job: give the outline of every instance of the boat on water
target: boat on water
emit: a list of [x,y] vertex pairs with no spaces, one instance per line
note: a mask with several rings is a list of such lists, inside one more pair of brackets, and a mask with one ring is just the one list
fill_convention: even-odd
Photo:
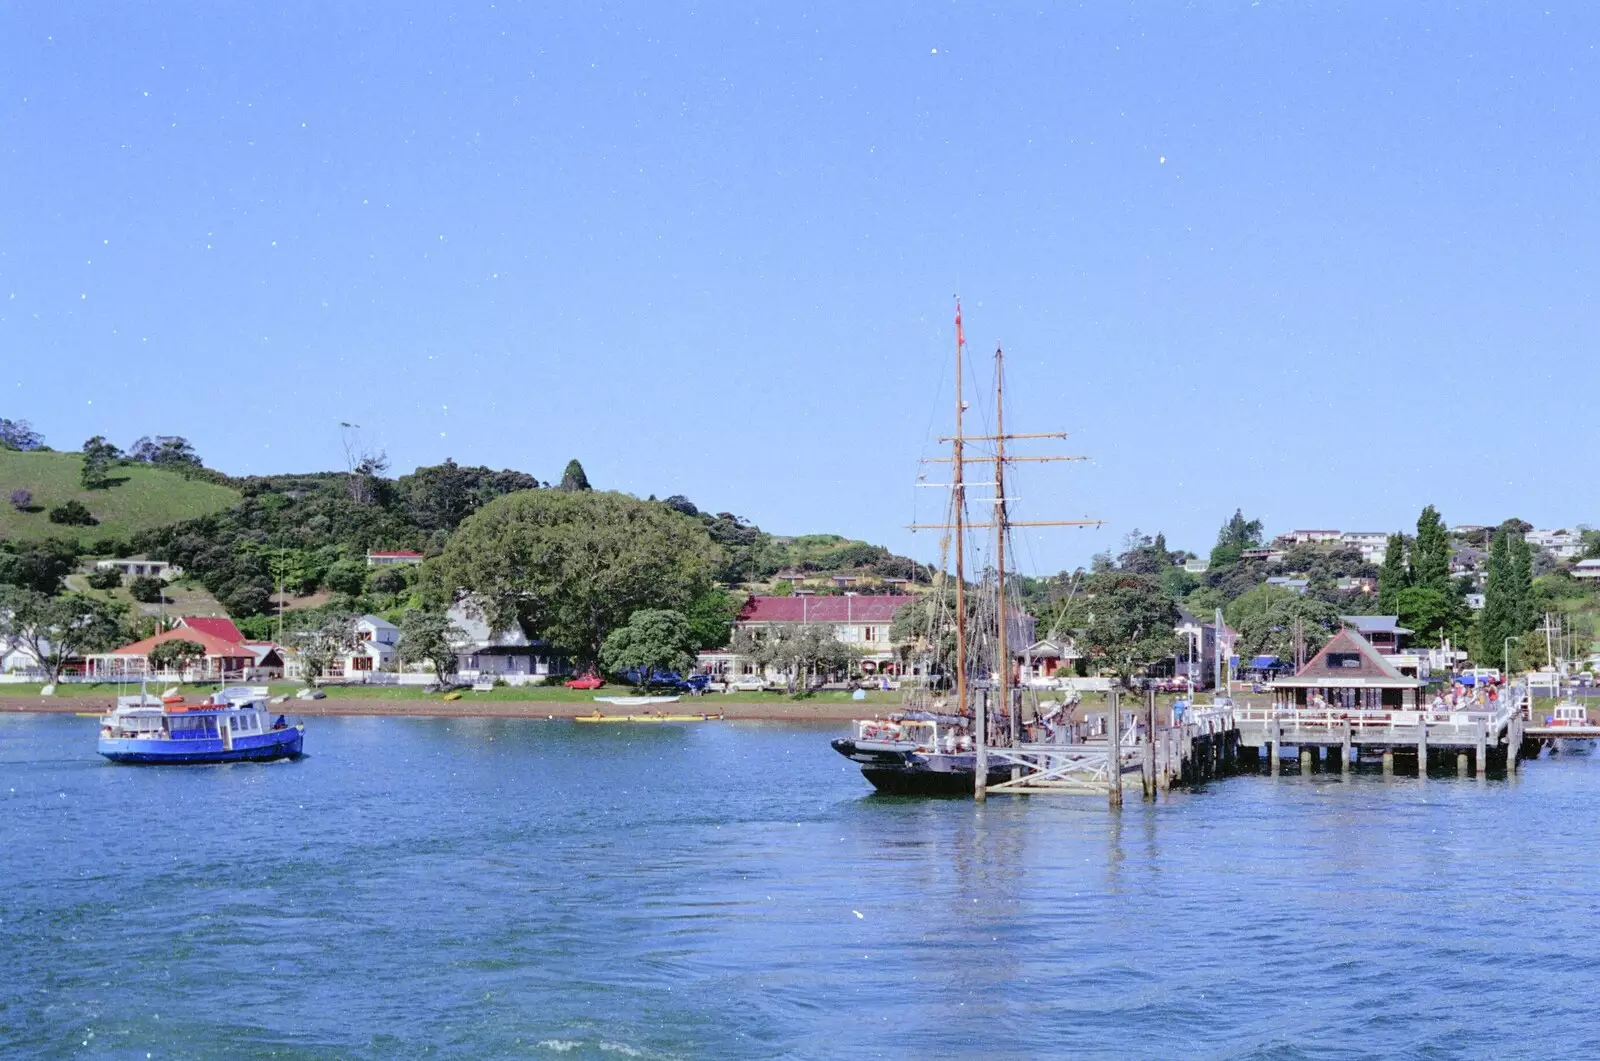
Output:
[[[987,788],[1013,777],[1013,765],[989,758],[987,748],[1026,740],[1020,691],[1013,681],[1008,638],[1021,633],[1020,607],[1008,609],[1006,548],[1012,526],[1006,480],[1011,461],[1077,460],[1065,456],[1007,455],[1006,442],[1018,439],[1063,438],[1064,433],[1007,434],[1005,429],[1003,351],[995,350],[993,434],[966,436],[962,424],[969,405],[963,400],[965,345],[959,299],[955,308],[955,428],[949,456],[927,462],[950,467],[951,483],[918,483],[950,488],[947,520],[933,525],[913,524],[911,530],[939,530],[954,548],[954,575],[946,582],[942,557],[926,628],[919,633],[920,679],[901,683],[907,692],[905,709],[885,719],[856,720],[852,736],[831,741],[834,750],[858,765],[865,779],[880,793],[903,795],[970,795],[983,800]],[[992,548],[973,608],[969,608],[965,553],[967,532],[980,529],[993,530]],[[966,516],[968,486],[991,487],[993,494],[979,499],[987,509],[976,523]],[[1041,715],[1035,703],[1033,728],[1057,735],[1066,720],[1065,715]],[[967,464],[992,466],[993,482],[966,483]],[[1098,520],[1028,520],[1026,526],[1098,526]],[[968,443],[979,447],[969,455]]]
[[176,694],[160,697],[146,694],[118,697],[116,707],[101,719],[98,751],[110,761],[128,764],[208,764],[249,761],[258,762],[298,758],[303,754],[304,723],[274,711],[265,687],[228,687],[195,704]]
[[593,698],[596,702],[625,707],[643,707],[678,702],[681,698],[676,695],[664,695],[662,696],[610,696]]

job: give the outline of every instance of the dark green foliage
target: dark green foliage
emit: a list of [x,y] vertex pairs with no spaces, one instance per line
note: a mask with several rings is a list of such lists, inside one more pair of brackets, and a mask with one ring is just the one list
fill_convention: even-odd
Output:
[[128,590],[131,597],[138,602],[151,604],[158,603],[163,600],[164,583],[160,579],[147,576],[136,576],[129,583]]
[[1414,638],[1420,645],[1439,645],[1446,636],[1458,642],[1464,640],[1469,629],[1470,615],[1461,594],[1448,586],[1442,589],[1424,585],[1411,585],[1399,591],[1396,598],[1396,612],[1402,625],[1414,631]]
[[88,489],[100,489],[109,485],[109,470],[122,456],[121,451],[102,436],[97,435],[84,442],[82,450],[84,456],[80,478],[81,485]]
[[1124,552],[1118,556],[1116,562],[1119,569],[1140,574],[1160,577],[1173,563],[1163,535],[1159,533],[1153,538],[1135,529],[1127,535],[1124,544]]
[[130,460],[177,468],[199,468],[203,466],[201,459],[187,439],[180,436],[157,435],[153,437],[145,436],[136,441],[127,455]]
[[409,584],[406,573],[398,567],[390,566],[376,569],[366,580],[366,588],[371,592],[383,594],[397,594],[405,591]]
[[65,578],[75,567],[79,554],[77,543],[68,539],[51,538],[35,542],[17,543],[0,541],[0,584],[26,589],[48,596],[59,593]]
[[151,649],[148,656],[148,660],[153,668],[159,670],[183,670],[189,665],[205,659],[205,649],[199,643],[185,639],[176,639],[162,642]]
[[538,488],[540,484],[533,476],[513,470],[493,471],[486,467],[462,467],[447,459],[443,464],[417,468],[412,474],[400,477],[394,484],[394,496],[415,525],[427,531],[453,531],[465,518],[496,497],[509,493]]
[[1523,608],[1517,597],[1518,589],[1513,567],[1511,536],[1505,529],[1496,530],[1490,543],[1484,592],[1485,604],[1478,617],[1476,658],[1481,665],[1492,665],[1506,654],[1506,638],[1519,636],[1525,629],[1521,624]]
[[98,522],[86,506],[76,500],[69,500],[63,504],[50,509],[48,513],[48,518],[50,522],[62,525],[75,526],[92,526]]
[[25,451],[41,448],[43,441],[42,436],[31,428],[31,424],[24,420],[12,420],[0,417],[0,448]]
[[1449,571],[1450,553],[1449,536],[1442,519],[1433,505],[1427,505],[1417,521],[1417,533],[1410,552],[1410,585],[1445,592],[1449,592],[1451,581]]
[[336,563],[328,569],[324,582],[332,591],[350,596],[358,596],[366,589],[367,569],[364,563],[352,560],[344,560]]
[[600,660],[608,672],[618,674],[629,672],[637,674],[639,686],[648,686],[654,677],[671,673],[688,674],[694,663],[695,638],[687,619],[681,612],[668,609],[641,609],[632,614],[625,625],[611,632],[606,638],[600,652]]
[[431,662],[439,679],[444,680],[456,673],[458,661],[455,645],[465,641],[465,633],[443,613],[411,609],[404,612],[398,623],[401,635],[397,650],[403,662]]
[[20,512],[31,511],[33,499],[32,492],[24,488],[18,488],[10,491],[8,499],[13,508]]
[[574,458],[568,462],[558,488],[564,492],[589,491],[591,487],[584,470],[578,460]]
[[1091,617],[1084,634],[1082,645],[1091,664],[1099,669],[1114,671],[1125,683],[1149,664],[1173,654],[1178,645],[1174,630],[1179,618],[1177,608],[1154,577],[1129,571],[1110,570],[1092,576],[1089,582]]
[[734,621],[742,605],[742,600],[721,587],[713,586],[701,593],[683,609],[689,628],[693,645],[696,650],[707,650],[723,648],[729,643]]
[[[1263,585],[1232,602],[1224,613],[1228,624],[1239,632],[1237,650],[1241,658],[1270,653],[1286,660],[1295,660],[1298,650],[1303,658],[1309,658],[1342,627],[1337,607],[1315,597],[1297,594],[1274,585]],[[1296,623],[1298,619],[1300,640],[1296,643]]]
[[109,648],[121,642],[124,633],[122,624],[123,608],[113,603],[80,594],[52,596],[12,586],[0,587],[0,638],[12,639],[48,673],[50,682],[55,683],[66,662],[85,653]]
[[1510,581],[1514,605],[1513,616],[1522,630],[1531,630],[1539,620],[1539,611],[1534,594],[1532,548],[1526,540],[1523,532],[1509,533],[1510,545]]
[[597,660],[604,639],[638,609],[683,609],[706,589],[721,555],[700,522],[659,504],[612,492],[539,490],[512,494],[495,500],[464,522],[442,552],[425,566],[424,581],[430,603],[439,610],[464,593],[476,594],[492,627],[511,630],[513,624],[570,652],[581,664]]
[[1379,570],[1379,578],[1377,609],[1380,614],[1398,614],[1398,594],[1411,584],[1410,570],[1407,563],[1407,543],[1404,535],[1398,532],[1389,536],[1384,559]]
[[117,568],[97,568],[86,575],[86,582],[91,588],[99,590],[110,590],[119,587],[122,583],[122,574]]
[[1217,541],[1210,555],[1209,568],[1217,570],[1228,568],[1239,562],[1244,549],[1261,547],[1263,525],[1260,520],[1245,520],[1241,510],[1236,509],[1235,513],[1219,530]]

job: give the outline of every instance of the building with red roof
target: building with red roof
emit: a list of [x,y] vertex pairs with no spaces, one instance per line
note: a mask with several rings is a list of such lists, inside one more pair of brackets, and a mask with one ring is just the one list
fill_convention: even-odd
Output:
[[[245,681],[266,675],[256,673],[260,657],[257,652],[243,643],[243,639],[232,641],[201,627],[177,626],[171,629],[105,653],[85,656],[87,676],[104,680],[136,680],[149,677],[160,677],[166,680],[205,681]],[[174,641],[187,641],[199,645],[204,653],[203,658],[187,666],[181,674],[170,670],[153,670],[148,656],[157,645]]]
[[197,617],[184,616],[176,619],[176,626],[203,632],[231,643],[238,644],[245,642],[245,637],[230,618],[213,616]]

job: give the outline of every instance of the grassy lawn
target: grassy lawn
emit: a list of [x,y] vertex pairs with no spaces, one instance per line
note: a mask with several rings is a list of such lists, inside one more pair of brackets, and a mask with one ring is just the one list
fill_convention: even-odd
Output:
[[[114,485],[99,490],[85,490],[79,482],[82,461],[81,454],[0,451],[0,538],[21,542],[49,537],[77,538],[82,543],[105,537],[125,538],[138,531],[193,518],[230,507],[241,498],[235,490],[208,482],[186,479],[174,472],[144,465],[119,466],[110,470]],[[48,522],[48,510],[69,500],[81,501],[100,522],[96,526],[74,527]],[[33,494],[32,511],[17,511],[6,498],[17,488],[27,489]]]
[[[592,703],[595,696],[620,696],[643,695],[643,691],[609,684],[598,690],[575,690],[562,687],[506,687],[485,691],[462,690],[462,701],[513,702],[563,702]],[[322,687],[328,699],[423,700],[441,699],[442,694],[425,691],[417,686],[390,687],[371,685],[334,686]],[[818,692],[809,697],[789,697],[781,693],[753,692],[735,692],[724,699],[744,703],[810,703],[851,702],[849,692]],[[137,692],[137,684],[97,683],[74,684],[58,687],[60,695],[89,696],[131,695]],[[868,691],[865,702],[892,705],[901,703],[900,693]],[[216,684],[185,684],[179,688],[186,695],[199,697],[215,690]],[[305,687],[299,683],[270,683],[272,695],[292,694]],[[699,699],[709,705],[725,697],[720,693],[712,692]],[[16,686],[19,695],[29,695],[34,691],[32,686]],[[157,692],[170,686],[151,682],[150,691]]]

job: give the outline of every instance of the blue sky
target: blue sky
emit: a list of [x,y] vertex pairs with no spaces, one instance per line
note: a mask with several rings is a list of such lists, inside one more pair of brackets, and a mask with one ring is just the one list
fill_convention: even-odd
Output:
[[236,474],[342,466],[339,421],[357,422],[400,471],[447,457],[554,477],[576,455],[598,486],[690,498],[781,532],[840,531],[929,557],[936,543],[900,527],[934,512],[915,465],[949,421],[952,295],[961,293],[978,377],[998,340],[1006,345],[1012,429],[1065,431],[1092,463],[1019,474],[1019,518],[1102,517],[1105,530],[1034,534],[1024,559],[1046,570],[1082,562],[1136,526],[1203,553],[1235,506],[1279,529],[1398,529],[1431,501],[1454,523],[1520,517],[1554,526],[1594,520],[1596,290],[1600,10],[1590,4],[1207,3],[758,5],[492,4],[1,4],[0,416],[30,419],[58,449],[100,432],[125,445],[144,433],[184,433],[212,465]]

